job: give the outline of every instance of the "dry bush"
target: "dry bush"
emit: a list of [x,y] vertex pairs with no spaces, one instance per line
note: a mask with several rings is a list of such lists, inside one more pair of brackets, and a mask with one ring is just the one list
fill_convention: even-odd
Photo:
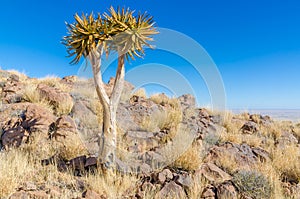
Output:
[[223,122],[222,125],[226,128],[227,132],[237,134],[239,133],[239,130],[243,124],[243,121],[238,119],[235,119],[234,121],[234,116],[232,112],[227,111],[225,112],[220,113],[221,117],[223,118]]
[[250,119],[250,114],[248,112],[245,112],[235,115],[234,116],[235,119],[244,120],[245,121],[249,121]]
[[202,162],[201,153],[200,155],[201,150],[201,146],[197,144],[194,144],[188,148],[173,164],[172,166],[177,167],[175,168],[180,168],[187,171],[193,171],[198,170]]
[[269,162],[260,163],[256,164],[254,168],[251,168],[263,174],[268,180],[270,184],[272,192],[270,198],[279,199],[285,198],[283,194],[282,182],[281,181],[279,173],[276,170],[273,166],[272,162],[269,161]]
[[241,195],[245,197],[258,198],[265,199],[269,199],[271,195],[271,190],[272,192],[271,186],[267,178],[259,172],[253,171],[242,170],[234,174],[232,180]]
[[0,152],[0,174],[1,172],[0,179],[1,183],[2,181],[0,188],[0,198],[5,198],[12,194],[18,186],[22,181],[27,179],[28,175],[30,175],[34,169],[32,164],[28,161],[28,154],[27,154],[16,149],[13,149],[9,151]]
[[295,146],[287,146],[286,148],[282,149],[275,149],[272,153],[272,160],[274,168],[279,172],[281,176],[284,181],[294,181],[299,182],[300,180],[300,163],[299,165],[300,159],[300,151],[299,147]]
[[167,119],[167,115],[166,112],[156,112],[150,116],[147,116],[143,118],[141,123],[140,125],[141,129],[145,131],[152,132],[159,131],[162,126],[164,125],[164,121],[168,120]]
[[178,126],[182,120],[182,114],[181,110],[169,108],[167,109],[163,110],[165,111],[156,112],[150,116],[146,116],[142,121],[140,125],[143,130],[153,132],[153,131],[164,130],[164,129],[174,131],[172,132],[176,132]]
[[124,198],[123,194],[126,193],[132,193],[135,189],[136,184],[138,180],[138,178],[133,174],[122,174],[109,170],[105,173],[103,173],[99,171],[94,175],[88,175],[85,180],[91,189],[98,193],[107,197],[108,198],[112,198],[119,199]]

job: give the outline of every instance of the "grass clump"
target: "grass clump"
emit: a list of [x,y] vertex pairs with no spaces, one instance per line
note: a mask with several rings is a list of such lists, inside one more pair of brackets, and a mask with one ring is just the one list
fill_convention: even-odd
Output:
[[239,192],[242,196],[247,197],[265,199],[269,199],[271,195],[271,188],[270,184],[265,176],[255,171],[249,171],[243,170],[234,174],[232,180]]
[[173,163],[173,166],[177,168],[180,168],[187,171],[193,171],[198,170],[202,162],[201,156],[200,151],[201,153],[201,147],[197,144],[193,144]]
[[66,85],[68,84],[61,83],[61,78],[54,76],[47,76],[45,77],[44,77],[40,79],[39,78],[39,83],[42,84],[52,87],[56,88],[64,92],[70,92],[71,90],[70,86]]
[[139,88],[141,89],[136,90],[133,94],[132,96],[136,96],[141,97],[145,99],[147,98],[147,96],[146,92],[144,88]]
[[138,180],[137,176],[136,176],[132,174],[121,174],[114,171],[108,171],[104,173],[103,174],[100,170],[94,175],[88,175],[85,180],[87,184],[88,184],[90,188],[106,198],[124,198],[124,195],[127,195],[131,193],[134,193],[134,189]]
[[48,110],[53,113],[53,108],[48,100],[41,96],[40,92],[37,90],[37,86],[33,84],[27,84],[24,89],[22,94],[25,101],[40,105]]
[[150,100],[157,104],[161,105],[163,109],[163,110],[159,112],[155,112],[153,115],[145,117],[142,122],[140,127],[144,130],[148,131],[167,130],[171,132],[168,135],[165,140],[166,141],[175,136],[176,133],[179,125],[182,120],[182,111],[179,103],[177,99],[175,98],[169,98],[165,95],[161,94],[159,95],[155,95],[151,96]]
[[1,172],[0,179],[1,183],[2,181],[0,188],[0,198],[5,198],[15,191],[15,190],[19,185],[22,181],[26,179],[26,175],[27,175],[33,172],[33,167],[28,160],[28,154],[24,153],[19,150],[13,149],[12,150],[3,152],[0,153],[0,174]]
[[295,146],[287,146],[286,148],[282,149],[275,149],[272,154],[272,158],[273,160],[272,162],[275,169],[279,172],[281,177],[283,181],[287,181],[299,183],[300,179],[300,151],[299,147]]

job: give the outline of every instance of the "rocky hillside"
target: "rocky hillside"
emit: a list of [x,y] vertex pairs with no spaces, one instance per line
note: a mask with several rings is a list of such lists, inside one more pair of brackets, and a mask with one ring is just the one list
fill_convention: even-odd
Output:
[[[242,198],[246,199],[267,198],[300,198],[300,124],[284,121],[274,121],[267,116],[245,114],[235,115],[229,112],[219,113],[196,107],[194,96],[187,95],[171,99],[161,93],[147,98],[143,89],[133,93],[134,87],[127,81],[117,113],[118,129],[117,167],[113,170],[105,170],[97,164],[98,146],[97,136],[102,130],[102,107],[98,100],[91,80],[86,80],[73,76],[63,78],[51,77],[36,79],[14,71],[0,71],[1,102],[0,125],[0,198],[113,198],[192,198],[227,199]],[[113,86],[113,78],[105,87],[110,94]]]

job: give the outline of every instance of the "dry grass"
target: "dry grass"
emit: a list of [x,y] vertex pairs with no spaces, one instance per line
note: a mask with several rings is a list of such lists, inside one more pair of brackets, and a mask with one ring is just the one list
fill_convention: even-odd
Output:
[[201,153],[200,155],[201,150],[201,146],[200,145],[195,143],[187,149],[187,150],[171,165],[177,168],[180,168],[187,171],[194,171],[198,169],[202,162]]
[[141,89],[136,90],[133,94],[132,96],[136,96],[141,97],[145,99],[147,98],[147,94],[144,88],[139,88]]
[[28,78],[25,72],[21,72],[14,69],[11,69],[6,71],[10,73],[18,76],[20,81],[23,82],[28,79]]
[[8,197],[11,193],[13,193],[20,183],[24,180],[31,174],[34,169],[33,167],[28,160],[28,154],[24,153],[19,150],[9,150],[11,151],[1,152],[0,155],[0,174],[1,172],[0,179],[1,183],[2,181],[0,188],[0,198],[4,198]]
[[154,95],[149,99],[151,100],[157,104],[158,104],[164,107],[163,111],[159,112],[157,112],[149,117],[145,117],[142,122],[141,124],[141,128],[146,131],[153,131],[164,130],[168,130],[171,132],[164,138],[163,142],[166,142],[174,137],[178,129],[179,124],[182,120],[182,112],[178,100],[174,98],[171,99],[164,95]]
[[105,172],[107,173],[101,173],[103,172],[99,171],[94,175],[88,175],[85,180],[92,190],[96,191],[96,192],[109,198],[119,199],[124,198],[123,194],[127,193],[128,194],[133,194],[134,189],[138,180],[138,178],[133,174],[122,174],[111,171]]
[[23,91],[22,95],[24,100],[33,103],[38,104],[45,108],[51,112],[53,113],[53,108],[48,100],[41,96],[37,89],[37,86],[33,84],[30,84],[26,85]]
[[103,120],[103,107],[98,98],[94,99],[91,99],[89,104],[89,108],[96,114],[98,122],[98,124],[102,124]]
[[53,109],[55,114],[58,116],[67,115],[71,113],[69,112],[71,112],[74,105],[74,101],[64,100],[59,103],[52,104]]
[[24,100],[33,103],[38,104],[49,110],[50,112],[54,113],[58,116],[64,115],[68,115],[71,111],[73,107],[74,103],[71,101],[65,100],[58,104],[54,104],[41,95],[37,88],[37,85],[35,84],[27,84],[24,89],[22,94]]
[[83,155],[87,155],[88,153],[88,151],[84,144],[81,140],[80,137],[75,135],[74,137],[68,137],[68,138],[63,140],[63,142],[59,142],[53,143],[54,147],[54,149],[59,156],[65,159],[69,160]]
[[216,162],[216,165],[223,169],[225,171],[230,174],[232,174],[239,170],[240,169],[241,169],[239,164],[237,163],[235,159],[231,154],[227,153],[223,153],[222,158],[218,158]]
[[282,149],[275,149],[272,153],[272,160],[273,166],[279,173],[283,181],[290,181],[299,182],[300,180],[300,166],[299,161],[300,163],[300,151],[299,147],[295,146],[287,146],[286,148]]
[[264,163],[260,163],[256,164],[254,169],[258,171],[268,178],[267,179],[270,183],[272,189],[271,196],[270,198],[279,199],[285,198],[283,194],[282,185],[279,173],[277,171],[273,166],[272,162],[266,162]]
[[56,76],[47,76],[42,78],[37,81],[41,84],[44,84],[49,86],[52,87],[56,88],[64,92],[70,92],[71,90],[70,86],[66,84],[60,82],[61,78],[60,78]]

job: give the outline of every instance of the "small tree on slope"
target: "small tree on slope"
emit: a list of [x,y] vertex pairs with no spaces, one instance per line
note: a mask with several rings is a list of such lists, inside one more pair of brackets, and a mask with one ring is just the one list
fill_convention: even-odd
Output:
[[[134,12],[127,9],[115,9],[111,6],[109,13],[99,14],[95,19],[92,13],[88,16],[75,14],[75,23],[71,24],[66,23],[68,30],[68,35],[63,38],[63,44],[67,47],[67,51],[70,57],[74,57],[70,64],[77,64],[82,57],[87,58],[92,66],[93,75],[96,91],[103,108],[103,132],[99,136],[99,159],[102,164],[107,167],[112,167],[115,165],[117,136],[116,113],[124,85],[125,68],[124,65],[125,59],[134,58],[135,56],[140,57],[144,54],[144,46],[151,47],[148,42],[153,40],[151,36],[158,33],[154,27],[154,23],[151,17],[145,13],[134,16]],[[118,63],[113,90],[109,97],[105,90],[101,74],[101,59],[104,53],[108,56],[113,51],[118,53]]]

